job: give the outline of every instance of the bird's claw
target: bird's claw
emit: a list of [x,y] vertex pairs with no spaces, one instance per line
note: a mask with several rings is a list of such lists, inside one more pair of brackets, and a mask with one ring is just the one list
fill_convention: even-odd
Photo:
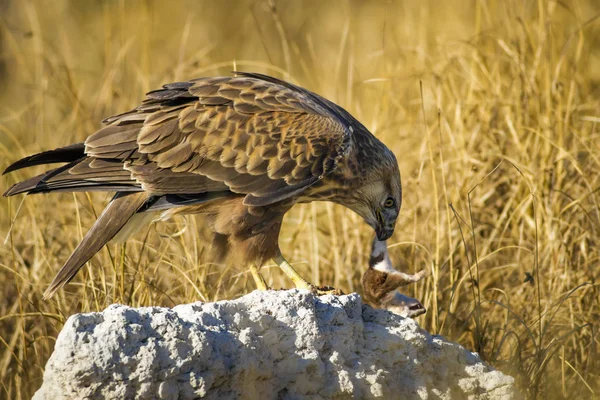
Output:
[[311,284],[310,287],[311,292],[317,295],[318,296],[329,295],[333,295],[337,296],[344,295],[344,292],[339,289],[329,286],[316,286]]

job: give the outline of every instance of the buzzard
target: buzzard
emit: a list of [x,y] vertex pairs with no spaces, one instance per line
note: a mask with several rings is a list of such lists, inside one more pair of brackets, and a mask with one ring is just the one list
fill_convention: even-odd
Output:
[[63,165],[12,186],[3,196],[52,192],[111,191],[116,194],[58,273],[44,294],[47,299],[73,278],[79,269],[111,239],[126,238],[142,224],[180,214],[203,214],[214,235],[212,246],[220,256],[232,256],[236,262],[249,268],[258,288],[267,289],[259,270],[266,261],[273,259],[298,287],[322,292],[299,275],[280,253],[278,238],[284,215],[294,204],[327,200],[346,206],[357,213],[374,229],[379,240],[385,240],[392,235],[400,208],[402,196],[400,175],[396,158],[391,151],[343,108],[308,90],[266,75],[236,72],[235,76],[209,77],[164,85],[161,89],[149,92],[141,105],[130,111],[104,119],[104,126],[83,142],[26,157],[9,166],[4,173],[35,165],[59,163]]

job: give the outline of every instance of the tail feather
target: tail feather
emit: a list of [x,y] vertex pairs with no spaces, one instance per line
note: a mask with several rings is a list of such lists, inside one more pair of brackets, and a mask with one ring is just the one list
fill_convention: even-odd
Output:
[[[22,193],[28,193],[38,187],[42,184],[44,178],[48,172],[43,174],[24,180],[13,185],[7,190],[3,194],[4,198]],[[53,172],[55,170],[49,171],[49,172]]]
[[141,185],[131,178],[131,173],[123,168],[121,161],[101,160],[84,156],[59,167],[13,185],[2,195],[6,197],[24,193],[30,194],[52,192],[103,191],[115,191],[119,192],[130,191],[142,191]]
[[121,229],[144,204],[148,199],[148,195],[142,192],[124,194],[120,193],[111,201],[88,232],[56,276],[42,297],[47,300],[58,290],[71,280],[83,265],[120,231]]
[[[75,164],[79,160],[76,160],[58,168],[47,171],[41,174],[17,183],[10,187],[7,191],[3,193],[3,197],[7,197],[22,193],[28,192],[26,193],[34,192],[45,185],[45,181],[67,170]],[[10,166],[4,173],[12,171],[16,169],[25,168],[24,166],[8,170],[13,166],[26,159],[23,159]]]
[[75,161],[85,156],[85,147],[84,143],[78,143],[67,146],[29,156],[15,162],[5,169],[3,173],[4,174],[20,169],[38,165],[57,163],[66,163]]

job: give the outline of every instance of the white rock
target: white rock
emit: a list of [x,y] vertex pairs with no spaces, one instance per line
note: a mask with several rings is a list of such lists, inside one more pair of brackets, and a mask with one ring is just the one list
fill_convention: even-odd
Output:
[[202,397],[218,399],[319,399],[338,398],[467,399],[510,399],[521,398],[514,387],[514,379],[483,363],[477,354],[420,328],[415,321],[364,305],[358,295],[316,297],[306,290],[256,292],[236,300],[182,305],[172,309],[153,307],[137,309],[115,304],[100,313],[78,314],[70,317],[58,337],[54,352],[46,365],[43,384],[33,399],[100,398],[187,399]]

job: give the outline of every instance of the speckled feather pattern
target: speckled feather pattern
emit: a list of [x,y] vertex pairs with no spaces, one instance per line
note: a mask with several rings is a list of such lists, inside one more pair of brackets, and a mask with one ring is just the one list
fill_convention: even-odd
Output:
[[[194,81],[165,85],[163,89],[150,92],[142,105],[135,110],[104,120],[109,125],[88,138],[85,143],[87,156],[102,158],[122,158],[125,169],[131,172],[133,183],[154,194],[175,193],[190,193],[190,187],[194,187],[194,191],[228,189],[235,193],[246,194],[246,204],[264,205],[285,199],[299,193],[331,173],[353,150],[352,123],[329,109],[337,106],[301,89],[249,76],[205,78]],[[165,179],[156,179],[156,174],[165,174]]]
[[397,167],[393,154],[363,126],[339,106],[309,91],[270,77],[254,74],[243,74],[233,77],[217,77],[167,84],[161,89],[149,92],[141,105],[131,111],[105,119],[105,126],[87,138],[82,157],[35,180],[18,184],[8,191],[10,195],[22,192],[111,190],[128,191],[145,191],[152,195],[200,193],[227,190],[245,196],[245,204],[258,206],[271,204],[291,198],[307,201],[338,197],[341,202],[348,188],[355,187],[373,174]]
[[[278,252],[278,237],[284,215],[295,203],[326,200],[350,206],[371,193],[393,193],[400,190],[398,166],[394,154],[344,109],[312,92],[265,75],[240,73],[230,77],[212,77],[164,85],[161,89],[149,92],[142,104],[130,111],[105,119],[104,126],[81,143],[31,156],[12,164],[7,171],[45,163],[64,162],[63,166],[14,185],[4,195],[61,191],[117,191],[117,196],[111,204],[127,204],[129,213],[114,212],[116,206],[106,208],[112,213],[103,213],[60,271],[46,293],[48,297],[72,278],[80,267],[103,245],[127,225],[127,232],[135,231],[127,223],[138,212],[160,210],[163,218],[180,213],[202,213],[214,233],[213,247],[218,254],[226,254],[239,265],[261,265]],[[380,185],[365,191],[359,190],[375,183]]]

